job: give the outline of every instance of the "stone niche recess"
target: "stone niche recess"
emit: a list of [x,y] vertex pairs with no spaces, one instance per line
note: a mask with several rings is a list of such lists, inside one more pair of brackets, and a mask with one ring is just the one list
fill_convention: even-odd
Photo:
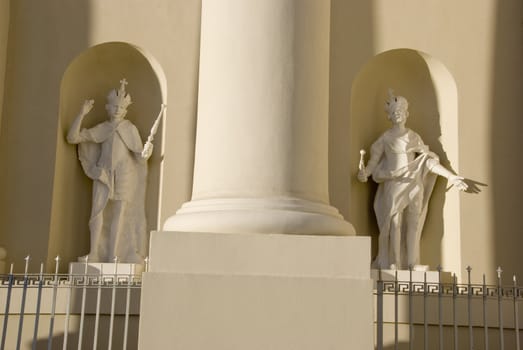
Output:
[[[131,94],[133,103],[129,106],[126,118],[133,122],[138,128],[141,138],[145,141],[165,99],[166,93],[165,77],[159,64],[143,50],[130,44],[119,42],[110,42],[91,47],[79,55],[70,63],[63,76],[60,89],[59,119],[57,136],[55,172],[53,190],[50,235],[47,262],[49,266],[54,266],[53,258],[58,254],[66,261],[75,261],[77,257],[89,253],[89,232],[88,223],[91,207],[92,181],[84,174],[77,156],[77,147],[67,143],[65,137],[72,122],[78,113],[85,99],[95,99],[94,109],[83,119],[82,127],[91,127],[107,119],[105,107],[107,94],[111,89],[119,87],[119,81],[124,77],[128,80],[127,91]],[[164,118],[154,139],[154,152],[148,163],[148,171],[146,203],[147,232],[157,229],[160,209],[159,197],[163,162]]]
[[[350,123],[350,153],[352,160],[352,169],[357,169],[360,149],[367,149],[367,162],[371,144],[390,126],[385,113],[384,108],[388,88],[392,88],[396,94],[406,97],[409,103],[409,118],[406,125],[417,132],[432,151],[438,154],[442,165],[458,173],[458,132],[457,89],[455,81],[446,67],[438,60],[425,53],[410,49],[395,49],[380,54],[370,59],[359,72],[352,84]],[[446,191],[446,180],[440,177],[437,182],[431,198],[421,241],[421,263],[428,265],[434,270],[439,263],[447,271],[455,272],[459,276],[461,269],[459,190]],[[373,235],[373,257],[377,251],[378,230],[373,208],[373,201],[377,186],[373,181],[363,184],[358,182],[354,175],[350,197],[351,221],[359,233]]]

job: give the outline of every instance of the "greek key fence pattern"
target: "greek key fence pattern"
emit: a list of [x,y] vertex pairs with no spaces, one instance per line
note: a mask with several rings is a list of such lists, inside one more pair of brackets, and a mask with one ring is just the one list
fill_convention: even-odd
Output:
[[[463,342],[467,343],[470,350],[477,347],[488,350],[492,345],[491,330],[495,330],[497,339],[495,349],[505,350],[505,344],[507,339],[505,322],[506,318],[511,318],[510,330],[514,337],[511,349],[520,350],[520,335],[519,305],[523,300],[523,286],[518,286],[516,276],[512,276],[512,284],[503,284],[501,267],[497,269],[497,285],[487,285],[483,274],[483,282],[479,284],[471,284],[471,268],[467,266],[468,278],[468,283],[457,283],[457,278],[453,274],[451,283],[442,283],[441,268],[438,268],[439,275],[438,282],[427,282],[426,272],[424,281],[413,281],[411,269],[408,281],[399,281],[397,271],[393,280],[382,280],[382,271],[378,272],[374,294],[376,299],[376,349],[380,350],[384,349],[384,323],[393,324],[394,330],[394,350],[399,348],[398,328],[402,322],[399,319],[399,300],[404,299],[403,307],[406,303],[407,323],[409,336],[408,345],[409,350],[414,348],[413,334],[415,326],[423,327],[423,349],[464,349]],[[452,347],[448,347],[449,341],[444,341],[444,327],[452,327]],[[384,310],[387,306],[393,307],[393,321],[384,322]],[[468,339],[460,341],[459,336],[463,337],[465,327]],[[496,322],[489,321],[489,316],[498,318]],[[422,315],[422,322],[419,316],[415,319],[414,312]],[[429,327],[436,328],[435,332],[429,332]],[[415,305],[414,300],[421,300],[422,308],[419,302]],[[436,310],[436,314],[430,314],[429,305],[432,311]],[[481,314],[479,325],[477,313]],[[506,314],[508,309],[511,314]],[[466,315],[460,314],[465,311]],[[462,332],[457,331],[460,327]]]
[[[0,305],[4,305],[2,332],[0,343],[0,350],[17,348],[17,350],[28,347],[26,334],[30,328],[33,333],[31,349],[81,349],[87,347],[95,350],[103,343],[103,348],[112,349],[114,344],[118,344],[118,348],[135,349],[137,344],[129,344],[129,322],[131,317],[139,315],[139,294],[142,284],[141,274],[118,274],[118,261],[115,257],[113,273],[105,273],[101,270],[97,273],[87,273],[87,261],[85,261],[85,273],[75,274],[59,274],[60,257],[56,258],[55,273],[43,273],[43,263],[39,273],[28,273],[29,257],[26,257],[25,272],[19,274],[13,273],[13,264],[8,274],[0,275],[0,290],[1,296]],[[116,318],[123,322],[123,333],[121,326],[115,333],[115,324]],[[90,327],[89,340],[84,334],[89,317]],[[62,335],[57,337],[58,317],[62,323],[59,331]],[[75,326],[73,331],[71,325],[73,315],[75,319]],[[47,339],[42,340],[42,334],[46,334]],[[74,342],[70,338],[74,331]],[[99,341],[102,334],[106,339]],[[44,327],[42,318],[46,318]],[[147,260],[144,267],[147,269]],[[133,341],[136,343],[136,334]]]

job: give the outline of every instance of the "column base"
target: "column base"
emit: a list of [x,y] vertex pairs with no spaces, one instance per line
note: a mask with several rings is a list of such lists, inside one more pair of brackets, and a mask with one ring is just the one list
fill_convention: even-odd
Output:
[[370,277],[370,240],[366,237],[227,234],[204,233],[153,232],[151,240],[151,257],[150,272],[144,273],[142,292],[139,349],[158,349],[168,347],[173,349],[262,350],[373,349],[373,322],[372,281]]
[[352,225],[343,219],[336,208],[326,204],[292,197],[278,197],[274,198],[229,198],[193,200],[184,204],[175,215],[167,219],[163,228],[166,231],[193,232],[204,232],[255,233],[274,233],[316,235],[355,235],[355,231]]

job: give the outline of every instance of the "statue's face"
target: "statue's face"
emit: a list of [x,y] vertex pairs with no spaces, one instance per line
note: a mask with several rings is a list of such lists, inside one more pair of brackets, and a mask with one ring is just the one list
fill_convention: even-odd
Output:
[[117,104],[107,104],[106,107],[107,112],[111,119],[117,121],[122,120],[125,116],[127,112],[127,109],[121,105]]
[[405,123],[408,117],[408,110],[403,108],[395,108],[389,115],[389,120],[394,124],[400,124]]

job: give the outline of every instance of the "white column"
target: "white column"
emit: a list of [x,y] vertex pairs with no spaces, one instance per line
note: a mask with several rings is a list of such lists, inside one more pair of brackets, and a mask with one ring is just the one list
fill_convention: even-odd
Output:
[[194,176],[192,200],[184,204],[180,210],[166,221],[163,231],[249,233],[281,233],[351,235],[355,231],[328,202],[328,117],[330,0],[202,0],[202,10],[199,98]]

